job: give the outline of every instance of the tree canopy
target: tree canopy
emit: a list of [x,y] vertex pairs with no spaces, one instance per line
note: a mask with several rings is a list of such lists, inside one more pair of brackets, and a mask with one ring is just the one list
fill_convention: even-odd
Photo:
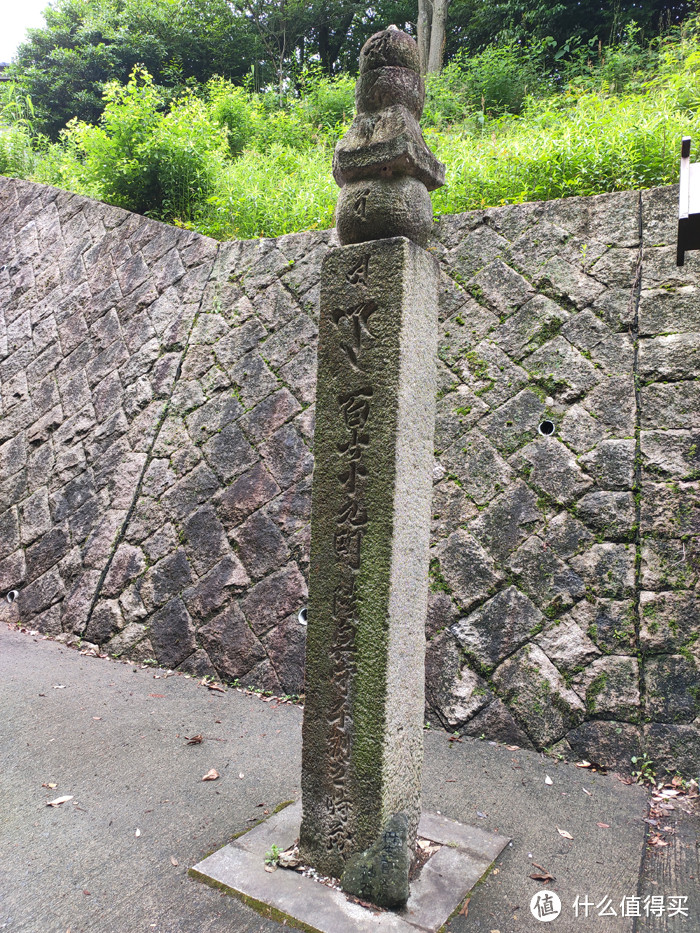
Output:
[[[355,71],[361,45],[373,32],[394,23],[416,36],[420,0],[294,0],[58,0],[44,12],[46,26],[31,30],[10,71],[22,89],[33,100],[37,128],[55,138],[71,117],[95,123],[104,108],[103,89],[110,80],[126,83],[135,65],[143,65],[161,87],[177,89],[204,82],[216,74],[254,89],[277,87],[281,92],[296,85],[305,68],[311,67],[329,75]],[[431,9],[446,8],[448,17],[441,58],[447,62],[457,54],[472,54],[495,42],[524,43],[549,37],[563,50],[570,36],[582,43],[597,37],[603,44],[618,41],[626,26],[634,20],[648,37],[681,21],[693,8],[693,0],[559,0],[427,0]]]

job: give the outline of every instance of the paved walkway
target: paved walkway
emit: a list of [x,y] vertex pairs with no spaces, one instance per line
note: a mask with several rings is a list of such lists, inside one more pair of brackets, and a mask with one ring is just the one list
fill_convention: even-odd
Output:
[[[281,802],[299,796],[301,709],[230,691],[220,695],[186,678],[81,655],[75,650],[0,626],[0,930],[12,933],[273,933],[284,928],[237,902],[188,878],[187,869]],[[541,925],[529,914],[530,897],[543,886],[556,891],[563,901],[562,915],[547,928],[560,933],[699,930],[697,818],[674,810],[678,833],[670,847],[645,855],[647,793],[641,788],[534,754],[471,740],[452,744],[443,731],[426,732],[424,806],[456,819],[497,830],[514,838],[493,872],[474,892],[467,915],[454,918],[446,928],[454,933],[530,933]],[[599,901],[643,894],[690,896],[691,918],[655,921],[594,917],[575,919],[572,904],[577,895]],[[557,879],[545,885],[529,878],[536,863]],[[72,794],[72,800],[53,808],[46,801]],[[214,767],[221,779],[202,783],[201,777]],[[202,744],[187,745],[185,736],[204,735]]]

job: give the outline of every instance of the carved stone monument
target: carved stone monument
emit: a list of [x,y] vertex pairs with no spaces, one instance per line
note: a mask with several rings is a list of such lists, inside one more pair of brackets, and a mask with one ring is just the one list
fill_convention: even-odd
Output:
[[337,230],[342,246],[329,252],[323,264],[319,337],[304,724],[303,728],[301,858],[323,874],[339,877],[345,890],[383,906],[397,906],[408,900],[408,877],[419,819],[424,715],[424,631],[427,601],[436,373],[438,264],[423,248],[433,219],[428,190],[443,184],[444,168],[427,149],[418,125],[425,97],[415,41],[394,26],[371,37],[362,49],[357,90],[357,118],[335,153],[334,176],[342,187],[337,209]]
[[[505,837],[421,811],[421,776],[423,753],[425,621],[427,606],[436,383],[438,264],[425,249],[433,216],[428,190],[443,184],[444,168],[428,150],[418,126],[424,95],[415,42],[394,26],[369,38],[361,53],[355,122],[336,150],[333,172],[341,190],[336,217],[341,246],[328,252],[322,268],[314,454],[301,802],[285,808],[192,868],[191,874],[241,897],[256,908],[318,933],[377,930],[398,933],[437,933],[508,842]],[[309,875],[308,869],[340,879],[342,888],[365,905]],[[420,871],[409,881],[418,834],[422,854]],[[276,848],[284,870],[272,871],[266,863]],[[364,903],[398,909],[388,915]]]
[[348,133],[337,145],[333,165],[334,178],[341,188],[336,215],[337,232],[342,245],[399,236],[407,237],[422,247],[426,246],[432,225],[432,206],[427,193],[445,184],[445,168],[428,149],[419,126],[425,95],[424,83],[419,70],[417,45],[411,37],[393,26],[372,36],[365,44],[360,55],[360,74],[356,88],[356,116]]

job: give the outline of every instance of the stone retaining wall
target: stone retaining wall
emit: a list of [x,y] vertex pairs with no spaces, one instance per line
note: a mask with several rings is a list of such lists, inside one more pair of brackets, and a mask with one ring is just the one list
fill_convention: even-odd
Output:
[[[700,261],[691,253],[683,270],[675,267],[676,188],[492,209],[444,218],[436,226],[431,248],[442,264],[440,378],[436,442],[431,609],[428,623],[427,684],[431,713],[451,730],[562,752],[624,769],[642,749],[662,768],[692,772],[700,766],[700,618],[697,592],[700,453]],[[0,592],[17,589],[20,597],[1,614],[48,633],[72,632],[112,653],[282,693],[298,693],[303,687],[304,630],[297,617],[306,597],[319,271],[333,235],[327,231],[223,244],[55,189],[0,178]]]

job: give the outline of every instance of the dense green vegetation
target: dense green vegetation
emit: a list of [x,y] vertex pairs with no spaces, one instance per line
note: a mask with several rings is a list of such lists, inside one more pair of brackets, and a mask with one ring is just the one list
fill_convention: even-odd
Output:
[[[5,85],[0,115],[0,172],[57,185],[220,238],[271,235],[332,225],[337,190],[330,174],[333,146],[352,119],[354,78],[342,71],[330,77],[320,64],[307,64],[290,80],[258,92],[252,78],[241,86],[236,76],[208,78],[167,86],[144,66],[133,65],[126,80],[107,82],[102,92],[101,117],[71,120],[55,141],[39,132],[43,125],[24,84]],[[448,167],[447,186],[432,195],[437,215],[486,206],[666,184],[676,179],[681,135],[700,137],[700,26],[696,17],[687,17],[684,24],[648,41],[639,27],[628,25],[613,45],[579,37],[563,42],[531,34],[526,42],[503,39],[473,54],[455,51],[441,75],[428,77],[428,95],[423,124],[427,142]]]
[[[35,128],[55,139],[71,117],[95,123],[103,109],[103,87],[108,80],[126,84],[135,65],[142,65],[169,97],[188,85],[202,84],[217,75],[239,83],[245,78],[253,89],[297,84],[307,65],[316,63],[327,77],[354,73],[362,44],[371,34],[393,22],[415,35],[419,0],[266,0],[55,0],[45,11],[46,26],[31,30],[11,69],[24,94],[33,98]],[[528,43],[552,37],[560,53],[572,35],[584,43],[595,38],[605,46],[618,43],[630,22],[637,22],[646,41],[682,21],[694,6],[693,0],[563,0],[441,0],[448,5],[449,26],[445,36],[445,56],[448,63],[457,55],[473,55],[491,44]]]

